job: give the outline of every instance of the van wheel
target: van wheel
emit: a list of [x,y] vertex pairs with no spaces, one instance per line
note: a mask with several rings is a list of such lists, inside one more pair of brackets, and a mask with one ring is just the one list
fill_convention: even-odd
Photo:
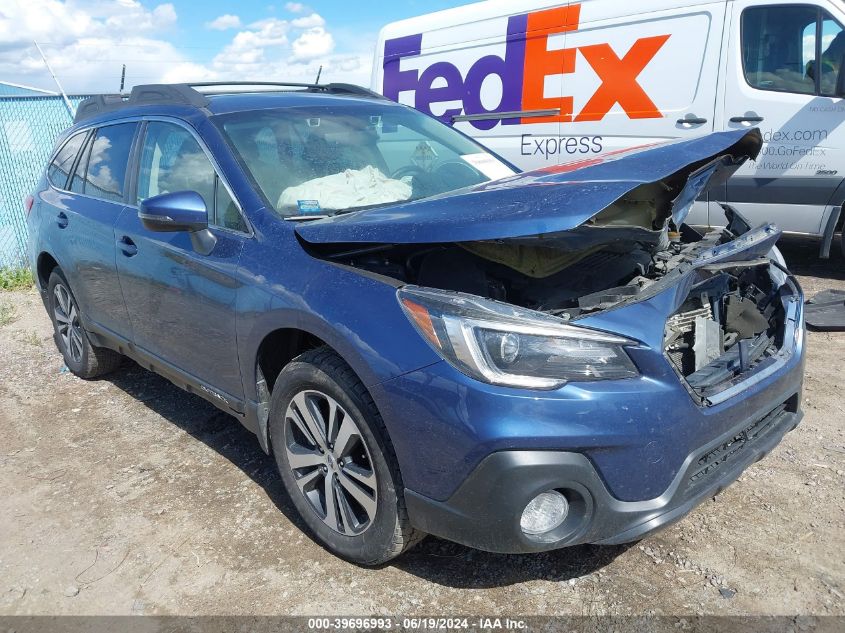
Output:
[[51,273],[48,283],[48,303],[54,328],[54,340],[64,359],[66,365],[71,372],[80,378],[89,379],[111,372],[121,364],[123,356],[112,350],[93,346],[81,324],[78,304],[63,274],[57,269]]
[[276,380],[270,403],[270,438],[274,456],[285,487],[298,512],[321,544],[337,556],[362,565],[378,565],[394,558],[421,540],[424,535],[410,526],[404,501],[402,482],[397,462],[382,419],[369,393],[350,367],[327,346],[301,354],[284,368]]

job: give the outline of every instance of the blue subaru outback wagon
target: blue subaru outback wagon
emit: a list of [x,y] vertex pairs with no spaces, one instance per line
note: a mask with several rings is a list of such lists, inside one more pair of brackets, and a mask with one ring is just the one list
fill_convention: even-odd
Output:
[[257,435],[260,446],[275,457],[284,487],[316,539],[337,555],[362,564],[378,564],[398,555],[428,533],[492,552],[534,552],[577,544],[630,542],[683,516],[769,452],[799,422],[805,345],[801,290],[774,246],[780,231],[773,225],[751,227],[731,207],[724,207],[726,228],[699,232],[683,223],[692,205],[718,190],[739,166],[758,155],[762,141],[758,130],[725,132],[524,174],[460,133],[420,113],[351,85],[179,85],[138,86],[127,96],[98,96],[82,103],[29,201],[30,259],[66,365],[86,380],[114,370],[126,356],[228,412]]

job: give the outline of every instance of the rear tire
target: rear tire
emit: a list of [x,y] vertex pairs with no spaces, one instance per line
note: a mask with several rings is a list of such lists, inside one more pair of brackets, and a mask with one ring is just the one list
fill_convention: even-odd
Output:
[[54,340],[64,359],[66,365],[73,374],[84,379],[91,379],[115,370],[122,362],[123,356],[110,349],[95,347],[91,342],[81,323],[78,304],[64,276],[59,269],[55,269],[49,277],[47,301],[54,330]]
[[318,542],[339,557],[361,565],[377,565],[395,558],[421,540],[426,535],[411,527],[404,502],[403,487],[397,461],[381,417],[369,393],[350,367],[331,349],[323,347],[302,354],[284,368],[276,380],[270,403],[270,437],[273,453],[285,487],[294,505]]

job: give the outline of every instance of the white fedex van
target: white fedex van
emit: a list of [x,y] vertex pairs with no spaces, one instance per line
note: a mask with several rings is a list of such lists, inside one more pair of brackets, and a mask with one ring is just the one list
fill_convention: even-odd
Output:
[[719,225],[724,219],[716,200],[730,202],[753,221],[774,221],[785,231],[823,236],[821,254],[827,257],[845,198],[845,76],[845,2],[839,0],[578,0],[490,0],[390,24],[380,32],[371,87],[378,92],[455,125],[525,170],[591,158],[609,151],[721,130],[760,126],[766,144],[756,162],[749,162],[708,201],[699,203],[690,223]]

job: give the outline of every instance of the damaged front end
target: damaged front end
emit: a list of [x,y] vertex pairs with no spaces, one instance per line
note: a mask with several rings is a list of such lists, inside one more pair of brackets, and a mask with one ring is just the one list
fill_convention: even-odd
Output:
[[[752,373],[771,368],[791,352],[801,335],[800,312],[802,293],[796,280],[788,274],[773,244],[781,233],[771,224],[751,231],[744,227],[741,236],[726,244],[731,247],[731,257],[720,256],[721,238],[719,233],[708,234],[691,249],[697,251],[696,265],[686,278],[690,287],[679,306],[665,322],[663,346],[666,357],[692,394],[703,403],[712,404],[723,401],[735,392],[738,384]],[[734,227],[744,224],[729,207],[727,213]]]
[[[317,257],[373,273],[471,305],[487,301],[485,310],[496,311],[496,305],[506,305],[496,345],[510,344],[501,332],[520,330],[520,320],[532,323],[556,342],[559,360],[570,354],[585,354],[584,333],[594,332],[579,322],[668,293],[674,302],[661,321],[664,354],[694,398],[705,404],[721,400],[750,372],[758,370],[784,350],[786,341],[800,330],[795,304],[800,307],[800,289],[783,267],[774,245],[781,233],[772,224],[751,229],[734,210],[726,206],[727,228],[702,235],[684,223],[691,207],[710,188],[724,183],[748,158],[755,158],[762,144],[759,132],[725,133],[691,141],[661,146],[576,170],[564,169],[525,174],[435,199],[352,214],[297,227],[306,248]],[[594,346],[616,351],[593,363],[580,379],[621,378],[637,373],[621,362],[628,357],[617,349],[633,341],[608,338]],[[415,324],[434,346],[460,339],[444,325],[436,342],[429,336],[437,322],[436,309]],[[561,384],[550,368],[535,381],[503,383],[551,389]],[[581,331],[581,342],[568,348],[566,327]],[[464,350],[465,356],[486,354],[487,339],[479,340],[474,351]],[[557,360],[559,371],[577,381],[578,371]],[[476,375],[468,362],[453,362],[463,372]],[[618,364],[612,371],[603,371],[601,362]],[[493,373],[505,371],[487,359]],[[495,375],[476,377],[497,383]],[[422,296],[436,306],[437,297]]]

